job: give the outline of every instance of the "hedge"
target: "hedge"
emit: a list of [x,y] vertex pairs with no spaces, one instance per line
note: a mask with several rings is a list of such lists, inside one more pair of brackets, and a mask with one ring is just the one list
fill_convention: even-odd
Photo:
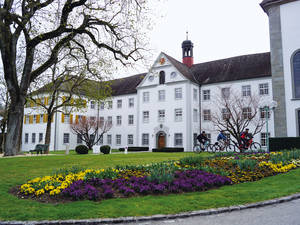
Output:
[[269,148],[271,152],[273,152],[285,150],[290,150],[295,148],[300,149],[300,137],[275,137],[269,139]]
[[[128,150],[126,151],[149,151],[149,147],[128,147]],[[119,151],[125,151],[125,148],[119,148]]]
[[170,147],[167,147],[158,149],[156,148],[151,150],[154,152],[184,152],[184,148],[174,148],[176,147],[172,148]]

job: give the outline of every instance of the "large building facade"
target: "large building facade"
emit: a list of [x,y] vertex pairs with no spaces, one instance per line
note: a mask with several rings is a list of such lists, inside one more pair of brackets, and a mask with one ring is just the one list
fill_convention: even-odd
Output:
[[[264,125],[261,132],[253,138],[266,147],[267,129],[270,136],[299,136],[300,124],[300,32],[298,21],[300,16],[300,1],[279,1],[264,0],[261,5],[268,14],[270,19],[271,53],[264,53],[241,56],[204,63],[194,64],[193,53],[193,43],[189,40],[182,42],[182,63],[164,53],[160,53],[149,72],[112,81],[112,97],[98,106],[95,102],[89,101],[85,110],[67,115],[60,113],[55,114],[52,124],[50,150],[64,150],[68,144],[71,149],[82,142],[71,130],[70,124],[78,121],[79,116],[93,117],[111,121],[113,125],[94,148],[96,153],[101,145],[110,145],[113,149],[128,146],[149,146],[150,149],[164,147],[183,147],[185,151],[191,151],[195,142],[195,137],[204,129],[211,140],[215,141],[219,130],[210,119],[220,107],[217,100],[224,92],[233,93],[241,99],[246,99],[254,95],[259,101],[258,107],[262,108],[269,105],[275,99],[278,103],[278,107],[270,110],[270,118],[263,118],[264,113],[258,113],[256,118],[268,120],[268,128]],[[37,143],[44,141],[46,128],[45,115],[37,109],[29,107],[25,109],[22,143],[22,150],[27,151],[34,148]],[[250,123],[249,130],[254,129]]]

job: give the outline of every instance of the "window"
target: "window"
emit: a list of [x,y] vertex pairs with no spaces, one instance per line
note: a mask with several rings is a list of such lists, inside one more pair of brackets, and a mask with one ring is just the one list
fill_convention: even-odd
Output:
[[91,101],[90,103],[90,107],[91,109],[95,109],[95,101]]
[[112,142],[112,135],[108,134],[107,137],[107,144],[111,144]]
[[203,100],[210,100],[210,90],[203,90]]
[[81,144],[82,142],[81,135],[79,134],[77,134],[77,144]]
[[222,98],[227,99],[229,98],[230,94],[230,88],[222,88],[221,90],[221,94]]
[[300,51],[298,51],[293,57],[293,63],[292,61],[293,71],[293,75],[294,93],[293,92],[294,96],[292,97],[296,98],[300,98]]
[[128,125],[133,125],[134,123],[134,115],[128,115]]
[[198,110],[197,109],[193,109],[193,122],[198,122]]
[[[267,133],[261,133],[261,146],[267,146]],[[268,137],[270,137],[270,133],[268,133]]]
[[270,110],[268,106],[266,111],[266,109],[265,106],[264,108],[260,108],[260,118],[263,119],[269,119],[270,117]]
[[158,93],[158,100],[161,101],[165,101],[165,90],[159,90]]
[[222,112],[222,119],[225,120],[229,119],[230,117],[230,113],[228,109],[227,108],[223,108],[221,112]]
[[268,83],[261,83],[263,84],[259,84],[259,94],[262,95],[268,95],[269,93],[269,87]]
[[129,101],[129,102],[128,105],[129,103],[129,107],[134,107],[134,98],[129,98],[128,102]]
[[149,145],[149,134],[142,134],[142,145]]
[[108,116],[108,121],[107,119],[108,123],[107,121],[108,125],[110,125],[111,127],[112,123],[112,116]]
[[64,133],[63,136],[63,144],[69,144],[69,140],[70,134],[68,133]]
[[25,141],[24,139],[25,144],[28,144],[29,134],[27,133],[25,133]]
[[116,136],[116,145],[121,145],[121,136],[122,135],[118,134]]
[[100,104],[100,110],[104,110],[105,104],[106,103],[102,102]]
[[39,142],[42,142],[43,140],[43,133],[39,133]]
[[149,92],[143,92],[143,102],[149,102]]
[[203,120],[206,121],[210,121],[211,119],[211,110],[207,109],[204,109],[203,112]]
[[246,107],[242,109],[242,113],[243,119],[250,119],[252,116],[252,111],[250,107]]
[[193,146],[195,146],[198,142],[197,138],[198,134],[197,133],[193,133]]
[[70,115],[64,115],[64,123],[70,123]]
[[159,84],[164,84],[165,82],[165,72],[164,71],[160,71],[159,76]]
[[117,116],[116,118],[117,120],[117,124],[116,125],[120,126],[122,123],[122,117],[121,116]]
[[104,117],[100,117],[100,119],[99,117],[100,127],[104,126]]
[[242,86],[242,96],[244,97],[251,96],[251,86],[249,85],[244,85],[246,86]]
[[144,123],[148,123],[149,121],[149,111],[144,111],[143,114],[143,121]]
[[112,101],[108,101],[108,109],[112,109],[113,107],[113,102]]
[[133,135],[131,134],[128,135],[127,144],[129,145],[133,145]]
[[194,101],[197,101],[198,99],[198,93],[197,89],[193,89],[193,97]]
[[117,100],[117,108],[122,108],[122,100]]
[[91,143],[94,143],[95,139],[95,135],[94,134],[90,134],[90,137],[89,138]]
[[91,116],[90,119],[92,121],[96,121],[96,117],[95,116]]
[[211,134],[210,133],[206,133],[206,137],[207,137],[209,142],[211,142]]
[[38,122],[43,123],[44,118],[44,114],[41,114],[40,117],[40,121]]
[[97,143],[97,145],[99,145],[103,144],[103,137],[102,135]]
[[26,115],[25,118],[26,124],[28,124],[30,120],[30,116],[28,115]]
[[174,145],[177,146],[182,146],[183,144],[183,137],[182,133],[175,133],[174,136]]
[[179,109],[175,109],[175,121],[178,122],[182,121],[182,109],[181,108]]
[[165,110],[158,110],[158,121],[160,122],[164,122],[165,118]]
[[37,123],[37,115],[33,115],[33,123]]
[[34,133],[32,133],[32,143],[35,143],[36,141],[36,134]]
[[179,100],[177,99],[182,99],[182,88],[175,88],[175,99],[176,99]]

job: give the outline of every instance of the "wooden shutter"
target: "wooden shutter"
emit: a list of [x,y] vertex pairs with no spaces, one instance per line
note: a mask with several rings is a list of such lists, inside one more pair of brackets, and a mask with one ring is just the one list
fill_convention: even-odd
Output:
[[62,96],[62,103],[66,101],[66,96]]
[[45,122],[46,124],[48,120],[48,114],[44,114]]
[[73,114],[70,114],[70,124],[72,124],[73,120]]
[[24,124],[26,124],[26,114],[24,117]]
[[75,123],[78,124],[78,122],[79,116],[77,114],[75,117]]
[[29,118],[29,124],[32,124],[33,122],[33,115],[30,115]]
[[61,117],[61,122],[64,123],[64,114],[62,112]]
[[36,122],[36,123],[40,123],[40,115],[37,115]]
[[48,105],[49,99],[49,97],[45,97],[45,105]]

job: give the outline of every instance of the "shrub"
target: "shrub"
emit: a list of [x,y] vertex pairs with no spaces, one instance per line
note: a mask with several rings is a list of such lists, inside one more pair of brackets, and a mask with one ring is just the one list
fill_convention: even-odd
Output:
[[110,153],[110,149],[111,149],[109,145],[104,145],[100,147],[100,152],[102,152],[104,154],[109,154]]
[[[128,147],[128,150],[126,151],[149,151],[149,147]],[[125,151],[125,148],[119,148],[119,151]]]
[[75,150],[77,154],[88,154],[88,147],[84,145],[79,145],[77,146],[76,146]]
[[296,148],[296,149],[300,149],[300,137],[278,137],[274,138],[270,138],[269,144],[270,142],[269,148],[270,146],[270,151],[274,152],[275,151],[290,150]]
[[168,147],[170,148],[164,148],[156,149],[152,149],[153,152],[184,152],[184,148],[174,148]]

